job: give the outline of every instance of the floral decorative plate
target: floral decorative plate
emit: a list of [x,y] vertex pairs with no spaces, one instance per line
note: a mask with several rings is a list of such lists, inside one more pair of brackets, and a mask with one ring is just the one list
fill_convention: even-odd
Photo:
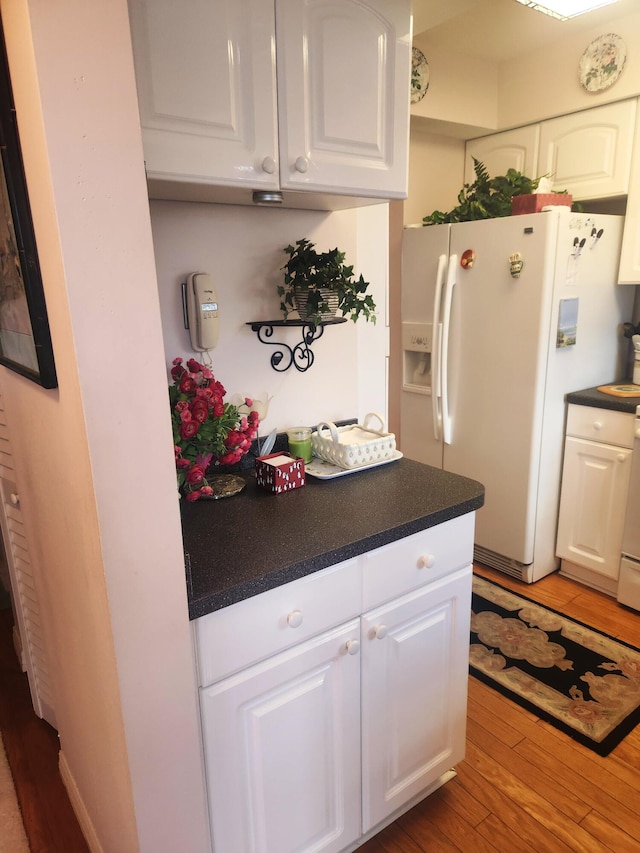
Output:
[[420,49],[413,47],[412,52],[411,87],[411,96],[410,101],[412,104],[420,101],[425,95],[429,86],[429,68],[428,63],[424,55]]
[[615,83],[624,69],[626,58],[626,47],[621,37],[615,34],[610,33],[597,38],[588,45],[579,62],[579,82],[589,92],[599,92],[605,90]]

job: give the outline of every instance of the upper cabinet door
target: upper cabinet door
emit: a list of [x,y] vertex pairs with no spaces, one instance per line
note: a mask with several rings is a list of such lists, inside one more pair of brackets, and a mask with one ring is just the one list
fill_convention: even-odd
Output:
[[255,0],[129,0],[138,93],[148,178],[206,184],[278,187],[274,9],[272,1]]
[[538,175],[550,175],[555,190],[567,189],[576,199],[593,199],[624,195],[628,190],[636,107],[634,99],[591,109],[543,122],[541,132]]
[[306,189],[369,197],[403,198],[407,196],[411,34],[410,0],[276,0],[280,158],[280,180],[282,189]]
[[510,167],[530,178],[538,177],[538,156],[540,132],[540,125],[529,125],[523,127],[471,140],[466,143],[465,173],[464,182],[471,184],[476,180],[473,158],[482,162],[491,177],[506,175]]

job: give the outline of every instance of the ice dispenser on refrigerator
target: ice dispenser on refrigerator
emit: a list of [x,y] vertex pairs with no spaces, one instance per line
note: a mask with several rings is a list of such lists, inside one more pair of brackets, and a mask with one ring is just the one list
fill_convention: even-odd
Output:
[[433,325],[429,323],[418,323],[402,322],[403,377],[403,391],[426,394],[431,394],[431,374],[432,336]]

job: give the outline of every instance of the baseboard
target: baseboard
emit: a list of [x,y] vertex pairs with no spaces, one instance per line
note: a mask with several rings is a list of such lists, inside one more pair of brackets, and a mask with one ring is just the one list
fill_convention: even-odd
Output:
[[72,807],[74,811],[80,827],[91,853],[103,853],[103,849],[99,841],[92,822],[90,818],[63,752],[61,748],[59,755],[59,767],[60,775],[67,792]]

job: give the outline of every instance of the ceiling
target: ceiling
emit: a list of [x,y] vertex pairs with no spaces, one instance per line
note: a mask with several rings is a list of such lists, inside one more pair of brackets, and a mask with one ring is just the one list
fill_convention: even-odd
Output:
[[565,36],[576,35],[583,31],[601,28],[603,34],[611,31],[616,19],[638,12],[639,0],[619,0],[611,5],[566,21],[561,21],[526,7],[512,0],[418,0],[413,0],[414,36],[428,30],[430,38],[437,38],[438,46],[456,53],[464,52],[470,55],[500,61],[508,60],[520,54],[541,48],[544,44],[557,41]]

